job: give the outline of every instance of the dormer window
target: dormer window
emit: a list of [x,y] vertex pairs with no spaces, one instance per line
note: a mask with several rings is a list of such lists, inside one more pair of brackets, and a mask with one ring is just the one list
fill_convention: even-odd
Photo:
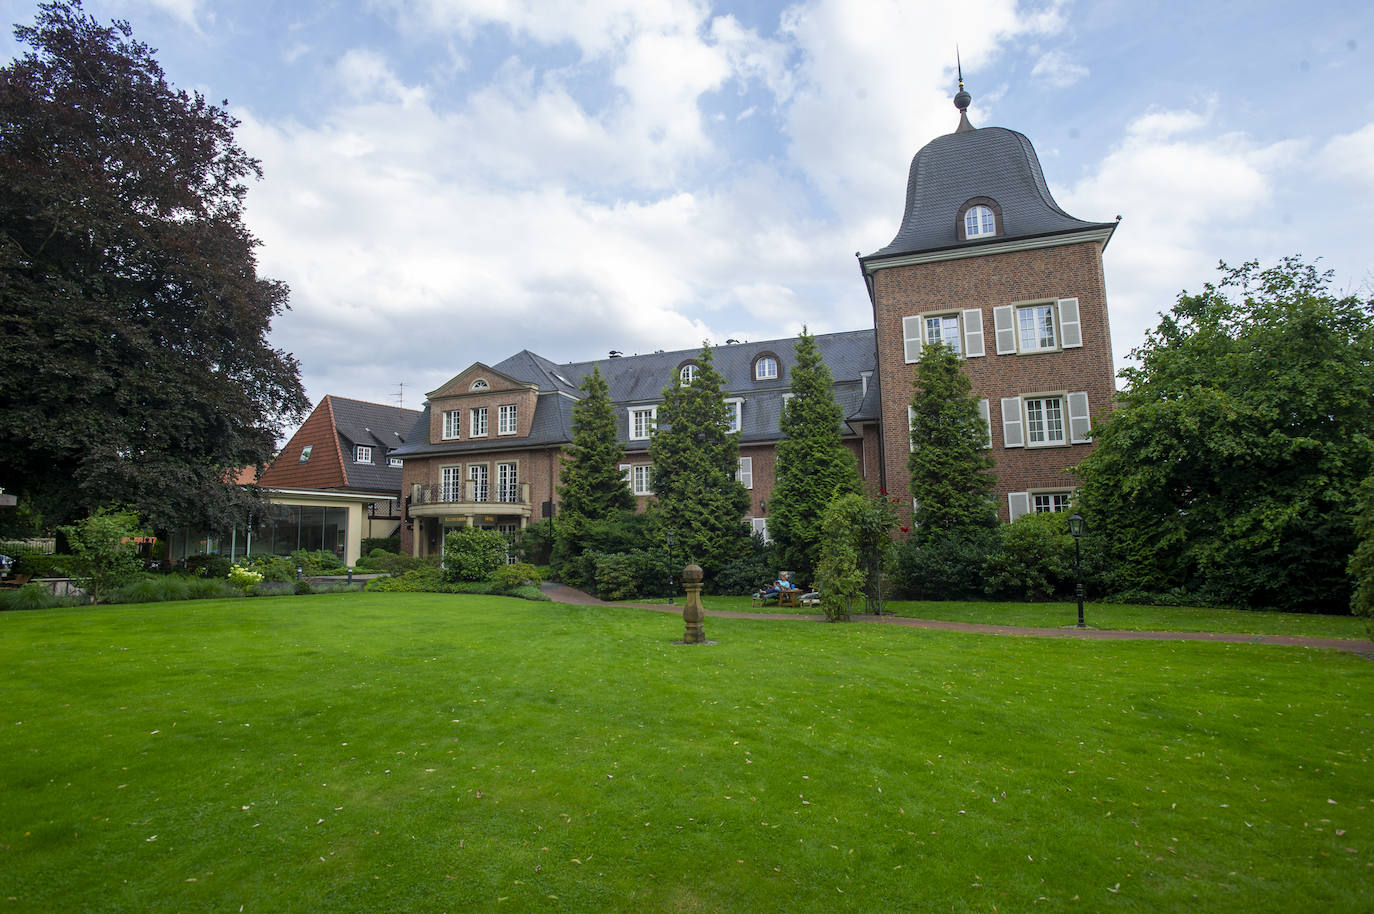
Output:
[[689,386],[695,381],[699,373],[699,367],[693,363],[689,363],[682,366],[679,372],[680,385],[684,387]]
[[472,382],[470,389],[472,391],[483,391],[488,390],[490,386],[487,380],[479,378]]
[[958,241],[979,240],[1004,234],[1001,207],[994,199],[986,197],[975,197],[964,202],[959,211],[957,223]]
[[770,355],[761,355],[754,361],[754,379],[757,381],[778,379],[779,374],[779,367],[777,359]]
[[965,234],[967,238],[995,234],[995,220],[993,212],[988,206],[978,205],[969,208],[964,215]]
[[370,464],[372,461],[372,448],[369,446],[362,446],[360,445],[355,447],[355,463],[364,464]]

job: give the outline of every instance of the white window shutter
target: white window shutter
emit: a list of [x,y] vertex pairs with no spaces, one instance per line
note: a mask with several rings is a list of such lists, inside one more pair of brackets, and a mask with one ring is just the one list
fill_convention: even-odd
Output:
[[1068,403],[1070,444],[1091,442],[1090,432],[1091,424],[1089,409],[1089,400],[1086,392],[1070,392],[1067,397]]
[[1021,413],[1021,401],[1019,397],[1001,398],[1002,422],[1003,426],[1004,448],[1024,447],[1023,423]]
[[740,457],[738,460],[738,467],[736,478],[746,489],[752,489],[752,457]]
[[994,309],[994,319],[996,342],[996,350],[999,355],[1010,354],[1015,354],[1017,350],[1016,345],[1015,316],[1013,306],[999,306]]
[[981,357],[985,354],[983,335],[982,313],[981,309],[967,309],[962,312],[964,335],[964,353],[966,358]]
[[1030,512],[1030,497],[1028,492],[1012,492],[1008,494],[1009,508],[1009,519],[1012,521]]
[[912,436],[912,427],[914,424],[914,408],[908,404],[907,410],[908,428],[908,436],[909,451],[914,452],[914,440]]
[[922,341],[923,321],[919,316],[902,317],[902,326],[904,342],[904,358],[907,365],[919,361]]
[[990,404],[988,398],[984,398],[979,400],[978,404],[979,414],[983,420],[985,425],[987,437],[986,442],[983,446],[986,448],[991,448],[991,433]]
[[627,486],[633,491],[632,469],[632,465],[626,464],[621,464],[619,467]]
[[1082,347],[1082,338],[1079,314],[1079,302],[1076,297],[1060,299],[1058,303],[1061,343],[1062,349]]

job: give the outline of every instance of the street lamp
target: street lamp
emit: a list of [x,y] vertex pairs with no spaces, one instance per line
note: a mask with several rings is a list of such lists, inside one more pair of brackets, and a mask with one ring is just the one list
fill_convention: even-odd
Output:
[[675,531],[669,530],[666,534],[666,542],[668,550],[668,604],[673,606],[674,602],[673,575],[673,549],[676,538]]
[[1075,545],[1075,567],[1076,589],[1078,615],[1077,628],[1085,628],[1084,609],[1083,605],[1084,599],[1084,594],[1081,575],[1080,551],[1080,538],[1084,531],[1084,519],[1076,513],[1068,519],[1069,532],[1074,537]]

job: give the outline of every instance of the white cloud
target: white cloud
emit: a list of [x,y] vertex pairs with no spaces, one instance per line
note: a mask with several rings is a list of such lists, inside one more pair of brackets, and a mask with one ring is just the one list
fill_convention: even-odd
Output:
[[1033,66],[1031,73],[1032,77],[1042,80],[1054,88],[1063,88],[1073,85],[1090,74],[1088,68],[1078,63],[1066,52],[1059,50],[1053,50],[1042,55]]
[[1374,123],[1370,123],[1354,132],[1333,137],[1326,143],[1317,158],[1320,167],[1332,177],[1362,186],[1366,192],[1374,189],[1374,140]]

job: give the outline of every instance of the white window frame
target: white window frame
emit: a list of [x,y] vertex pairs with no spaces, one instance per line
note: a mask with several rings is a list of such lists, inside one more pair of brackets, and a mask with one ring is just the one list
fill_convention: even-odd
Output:
[[752,533],[761,534],[765,543],[771,542],[771,538],[768,531],[768,519],[763,517],[754,517],[750,519]]
[[743,398],[726,398],[724,402],[731,414],[730,424],[728,430],[731,434],[742,430],[742,410]]
[[680,386],[686,387],[691,385],[696,379],[699,373],[699,366],[693,362],[682,366],[679,372],[679,378]]
[[991,208],[981,203],[968,208],[964,214],[964,221],[965,237],[969,239],[977,237],[989,237],[996,234],[996,222],[995,215]]
[[475,379],[470,386],[470,391],[482,391],[489,390],[490,386],[486,379],[482,378]]
[[313,444],[308,444],[303,447],[301,451],[298,463],[303,464],[307,463],[310,459],[313,449]]
[[482,406],[480,407],[473,407],[469,409],[470,421],[469,438],[480,438],[488,436],[488,407]]
[[387,459],[388,467],[393,468],[403,468],[404,462],[403,458],[398,457],[388,454]]
[[[652,435],[656,427],[657,411],[657,405],[631,407],[627,408],[627,428],[629,440],[648,440]],[[642,415],[646,416],[641,427],[637,428],[637,418]]]
[[[771,355],[763,355],[756,358],[753,368],[753,376],[756,381],[771,380],[776,380],[779,376],[780,367],[777,358]],[[764,372],[765,366],[771,367],[771,372]]]
[[463,415],[463,410],[457,409],[444,411],[442,415],[443,419],[442,438],[446,440],[459,440],[461,436],[461,430]]
[[[1054,302],[1042,301],[1015,305],[1015,323],[1017,338],[1017,351],[1024,354],[1055,351],[1059,350],[1059,321]],[[1049,340],[1045,342],[1042,318],[1048,318]],[[1031,323],[1027,323],[1027,316],[1031,316]],[[1028,341],[1027,336],[1028,332],[1032,338]]]
[[637,496],[645,496],[654,494],[652,474],[652,464],[634,464],[631,469],[632,482],[631,487],[633,493]]
[[463,501],[466,492],[465,479],[462,466],[458,465],[441,467],[441,501],[446,503]]
[[983,446],[984,449],[990,449],[992,445],[992,432],[989,399],[983,398],[978,401],[978,408],[979,414],[983,421],[985,426],[986,436],[986,442]]
[[360,464],[372,464],[372,446],[355,445],[355,453],[354,462]]
[[[930,312],[902,317],[903,350],[905,364],[913,364],[919,361],[923,347],[929,342],[929,325],[931,321],[953,319],[955,328],[954,338],[956,342],[955,351],[963,358],[979,358],[985,356],[982,309],[967,309]],[[941,340],[946,338],[942,327]]]
[[490,488],[489,484],[490,478],[490,471],[488,465],[484,463],[467,464],[467,480],[470,484],[470,501],[484,503],[489,500]]
[[[1028,493],[1029,497],[1029,505],[1031,513],[1065,513],[1071,505],[1074,490],[1066,489],[1064,490],[1032,490]],[[1063,499],[1060,507],[1054,507],[1054,501]],[[1041,507],[1041,500],[1047,501],[1047,506]]]
[[[994,323],[996,338],[996,350],[999,355],[1010,354],[1038,354],[1082,347],[1082,334],[1079,299],[1075,297],[1022,302],[994,308]],[[1042,341],[1037,333],[1033,346],[1026,344],[1022,337],[1022,313],[1033,309],[1048,309],[1054,341],[1051,345],[1041,345]]]
[[496,501],[500,503],[519,503],[519,476],[518,461],[502,461],[496,463]]
[[[1026,447],[1031,448],[1064,446],[1068,444],[1068,419],[1065,398],[1062,394],[1037,394],[1021,397],[1022,402]],[[1052,410],[1058,411],[1058,437],[1050,437],[1052,430]],[[1037,433],[1041,436],[1040,440],[1036,440]]]
[[752,471],[752,457],[739,457],[737,471],[735,477],[746,489],[752,490],[753,486]]
[[513,435],[518,434],[518,404],[505,404],[498,406],[498,436]]

